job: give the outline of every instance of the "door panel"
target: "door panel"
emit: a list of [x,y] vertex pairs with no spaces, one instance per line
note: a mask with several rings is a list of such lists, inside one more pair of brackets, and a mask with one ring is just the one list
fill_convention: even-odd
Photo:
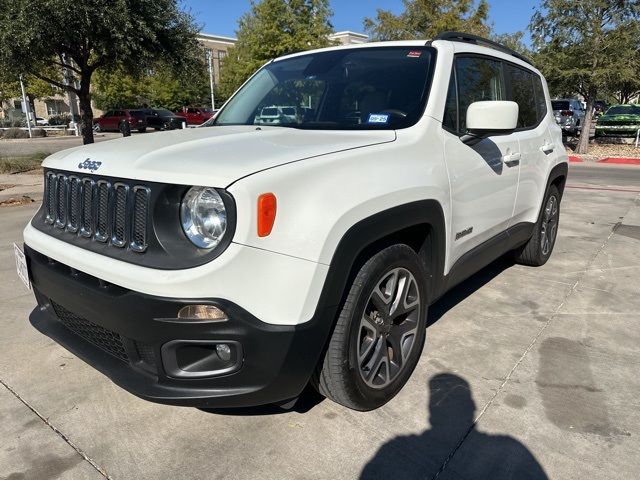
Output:
[[516,162],[504,163],[503,157],[519,152],[518,140],[512,135],[489,137],[473,146],[465,145],[458,136],[444,131],[445,156],[450,178],[451,191],[452,219],[450,265],[468,251],[485,241],[507,229],[511,219],[517,192],[519,166]]

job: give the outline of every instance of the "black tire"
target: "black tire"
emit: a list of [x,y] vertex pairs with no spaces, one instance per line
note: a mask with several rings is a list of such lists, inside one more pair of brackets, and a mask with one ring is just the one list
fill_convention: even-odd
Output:
[[146,126],[145,128],[139,128],[138,131],[140,133],[145,133],[147,129],[146,130]]
[[[542,205],[538,220],[535,225],[532,235],[528,242],[522,247],[515,252],[515,259],[517,263],[529,266],[542,266],[547,262],[551,255],[556,241],[560,215],[560,206],[561,198],[558,189],[555,185],[550,185]],[[545,237],[548,242],[548,244],[545,243]]]
[[[409,246],[397,244],[389,247],[374,255],[361,267],[351,285],[323,359],[321,360],[312,382],[320,394],[344,406],[355,410],[366,411],[380,407],[393,398],[405,384],[411,375],[420,357],[424,344],[428,303],[426,296],[424,267],[417,254]],[[389,300],[383,300],[386,294],[376,295],[373,290],[384,285]],[[395,312],[408,310],[393,321],[394,305]],[[384,358],[386,353],[386,364],[377,362],[379,358]],[[393,344],[399,345],[398,349],[392,348]],[[411,302],[409,311],[407,299]],[[398,301],[401,297],[402,307]]]

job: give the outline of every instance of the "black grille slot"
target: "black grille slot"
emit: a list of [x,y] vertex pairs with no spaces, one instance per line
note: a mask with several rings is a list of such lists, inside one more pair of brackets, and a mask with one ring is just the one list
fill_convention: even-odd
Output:
[[51,304],[60,322],[68,329],[74,333],[97,347],[118,358],[128,362],[128,357],[121,336],[117,333],[107,329],[73,313],[55,302],[51,301]]
[[137,185],[133,186],[122,182],[113,184],[105,179],[95,180],[48,171],[45,175],[44,197],[43,201],[44,223],[53,224],[67,233],[93,239],[106,244],[140,253],[144,252],[148,245],[148,228],[151,193],[150,187]]
[[55,202],[55,208],[56,218],[55,225],[59,228],[64,228],[66,224],[67,208],[67,192],[68,180],[65,175],[58,175],[56,183]]
[[112,244],[118,247],[124,247],[126,244],[126,222],[127,210],[128,186],[121,184],[117,184],[115,187],[115,191],[113,229]]
[[82,202],[81,211],[82,219],[81,236],[90,237],[93,232],[93,209],[94,187],[94,182],[88,178],[82,181]]
[[79,178],[75,177],[70,177],[69,182],[69,208],[68,215],[67,230],[73,233],[77,232],[80,226],[81,186],[81,182]]
[[108,238],[109,201],[110,188],[111,186],[107,181],[99,181],[97,185],[97,202],[95,228],[95,239],[101,242],[106,242]]
[[57,182],[57,178],[55,174],[49,171],[45,178],[45,189],[44,200],[45,204],[46,216],[45,221],[50,224],[54,223],[56,214],[55,211],[55,191]]
[[134,194],[133,220],[131,249],[142,253],[147,247],[147,240],[148,206],[150,194],[149,189],[144,187],[134,187]]

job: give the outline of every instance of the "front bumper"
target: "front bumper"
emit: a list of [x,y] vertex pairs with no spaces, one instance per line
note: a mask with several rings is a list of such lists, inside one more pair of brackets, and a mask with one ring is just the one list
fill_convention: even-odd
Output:
[[[335,307],[316,313],[311,321],[295,326],[266,324],[257,319],[237,305],[221,299],[183,300],[146,295],[111,284],[58,262],[24,245],[37,304],[29,319],[36,328],[100,371],[121,387],[144,399],[161,403],[205,407],[225,407],[248,406],[282,402],[297,397],[305,387],[320,357],[330,330]],[[176,378],[168,374],[161,347],[177,340],[236,343],[242,346],[240,365],[234,372],[205,378]],[[175,318],[179,308],[189,304],[213,304],[225,311],[229,320],[221,323],[184,321]]]

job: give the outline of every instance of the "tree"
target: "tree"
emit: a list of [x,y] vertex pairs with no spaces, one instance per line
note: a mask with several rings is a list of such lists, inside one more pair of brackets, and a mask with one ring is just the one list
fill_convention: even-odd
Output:
[[617,28],[624,29],[618,34],[622,37],[626,47],[618,52],[617,67],[615,70],[609,72],[609,79],[607,83],[607,91],[618,103],[625,104],[640,96],[640,22],[635,22],[630,25],[625,25]]
[[192,63],[178,71],[163,62],[158,62],[151,68],[144,72],[130,73],[121,68],[111,71],[97,73],[95,79],[93,97],[96,107],[105,110],[120,108],[130,108],[144,105],[175,110],[186,105],[195,105],[208,104],[210,97],[209,75],[204,61],[204,52],[201,52],[201,59]]
[[329,20],[332,14],[328,0],[251,0],[251,11],[243,15],[239,22],[236,45],[230,49],[227,56],[221,63],[221,78],[217,93],[223,98],[227,98],[255,71],[268,61],[281,55],[310,49],[326,47],[333,43],[327,38],[332,32],[332,26]]
[[578,93],[583,96],[587,106],[587,110],[577,148],[575,153],[584,153],[588,152],[589,136],[594,104],[599,94],[609,90],[612,79],[620,78],[620,70],[628,51],[638,47],[632,33],[636,31],[640,15],[640,0],[582,0],[578,1],[556,0],[543,0],[533,17],[530,26],[533,36],[537,62],[550,83],[561,91]]
[[[72,0],[14,0],[0,2],[0,69],[17,75],[22,73],[31,75],[77,95],[80,107],[81,127],[84,143],[93,143],[93,113],[91,105],[91,80],[96,71],[110,71],[120,67],[129,72],[139,72],[160,58],[178,68],[182,65],[188,65],[197,43],[196,36],[198,29],[189,13],[180,10],[177,0],[87,0],[80,2]],[[73,77],[71,82],[63,82],[44,73],[53,66],[68,69]]]
[[430,39],[445,31],[458,31],[487,37],[491,29],[487,24],[489,6],[486,0],[480,0],[476,6],[474,0],[403,0],[404,6],[404,12],[396,15],[389,11],[378,9],[375,19],[365,18],[364,27],[373,39],[383,41],[392,40]]

